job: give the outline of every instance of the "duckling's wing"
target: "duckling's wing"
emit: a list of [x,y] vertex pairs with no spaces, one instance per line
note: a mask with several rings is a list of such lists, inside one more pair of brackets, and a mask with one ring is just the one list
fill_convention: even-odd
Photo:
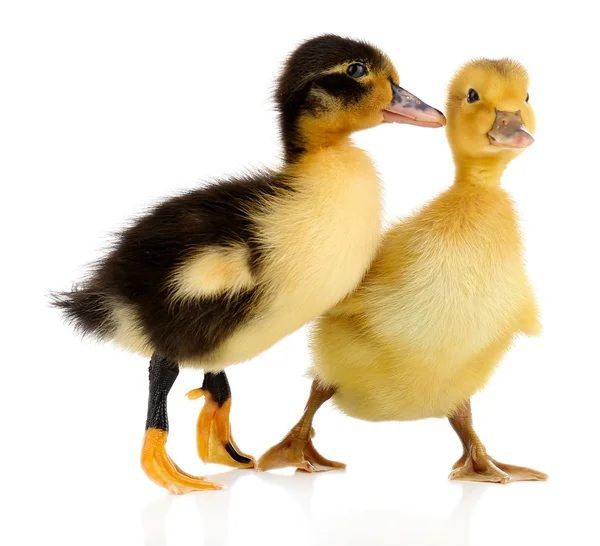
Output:
[[244,290],[248,290],[256,285],[256,279],[252,271],[250,247],[243,242],[233,242],[226,246],[209,245],[196,248],[175,267],[167,282],[173,303],[195,298],[208,298],[225,294],[232,296]]

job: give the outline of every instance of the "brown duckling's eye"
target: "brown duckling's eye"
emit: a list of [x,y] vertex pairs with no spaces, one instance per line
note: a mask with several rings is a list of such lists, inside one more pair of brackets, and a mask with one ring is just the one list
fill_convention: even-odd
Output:
[[529,93],[527,93],[526,102],[527,103],[529,103],[529,99],[530,99]]
[[358,79],[364,76],[368,73],[368,69],[364,64],[360,63],[354,63],[349,65],[346,72],[351,78]]
[[467,101],[468,103],[472,103],[476,102],[480,100],[480,97],[476,90],[475,90],[471,88],[468,92],[467,97]]

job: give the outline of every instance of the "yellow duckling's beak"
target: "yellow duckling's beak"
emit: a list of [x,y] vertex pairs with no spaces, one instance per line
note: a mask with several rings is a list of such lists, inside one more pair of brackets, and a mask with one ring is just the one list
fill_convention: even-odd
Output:
[[521,149],[528,147],[534,142],[534,138],[527,130],[523,124],[520,112],[506,112],[496,110],[496,118],[492,128],[487,134],[491,144],[500,147]]
[[430,127],[435,128],[444,126],[446,123],[446,118],[440,111],[426,104],[417,97],[399,86],[392,83],[393,101],[383,112],[384,121],[409,124],[424,127]]

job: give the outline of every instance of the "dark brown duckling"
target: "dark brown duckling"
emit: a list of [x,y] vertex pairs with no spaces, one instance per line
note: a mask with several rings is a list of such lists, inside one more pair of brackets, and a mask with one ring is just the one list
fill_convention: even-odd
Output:
[[111,252],[96,265],[88,279],[73,291],[55,295],[54,302],[80,331],[150,357],[150,394],[142,460],[143,469],[154,482],[175,493],[221,487],[181,471],[167,455],[167,395],[182,365],[205,370],[203,387],[189,393],[191,398],[205,396],[205,404],[198,422],[198,453],[205,462],[217,462],[237,467],[254,467],[254,459],[240,451],[231,437],[229,418],[231,395],[224,367],[251,359],[337,303],[358,285],[373,257],[380,239],[381,221],[380,180],[369,156],[350,142],[351,133],[380,124],[385,120],[435,127],[445,124],[444,116],[399,87],[398,74],[386,55],[369,44],[326,34],[303,43],[287,60],[276,91],[285,156],[283,169],[223,180],[163,202],[120,234]]

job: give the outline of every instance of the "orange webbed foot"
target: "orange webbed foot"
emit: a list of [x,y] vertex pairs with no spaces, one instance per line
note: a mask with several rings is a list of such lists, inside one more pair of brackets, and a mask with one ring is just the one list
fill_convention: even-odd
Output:
[[149,428],[145,433],[141,457],[141,466],[145,473],[153,482],[174,494],[184,494],[192,491],[211,490],[220,490],[224,486],[209,481],[201,477],[195,477],[181,470],[171,459],[166,452],[165,446],[168,433],[164,430]]
[[[313,473],[347,468],[345,464],[327,459],[318,453],[312,442],[311,438],[302,438],[290,433],[279,443],[268,450],[259,460],[257,464],[257,470],[262,471],[288,467],[295,467],[297,471]],[[314,436],[314,430],[311,430],[311,437]]]
[[197,448],[199,457],[206,463],[215,463],[237,468],[255,468],[255,459],[251,456],[244,453],[238,448],[232,436],[229,417],[231,406],[231,397],[227,398],[222,404],[216,402],[210,392],[200,388],[187,392],[187,397],[191,400],[195,400],[201,397],[205,397],[205,402],[197,422]]

